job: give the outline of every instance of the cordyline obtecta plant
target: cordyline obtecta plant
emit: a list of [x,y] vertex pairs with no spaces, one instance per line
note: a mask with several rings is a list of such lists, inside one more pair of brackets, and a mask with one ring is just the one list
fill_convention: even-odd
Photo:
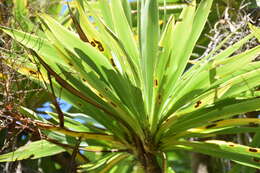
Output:
[[[39,128],[42,134],[42,140],[32,142],[11,153],[0,155],[0,162],[20,160],[29,158],[34,159],[67,151],[73,156],[80,165],[78,171],[106,172],[110,170],[128,172],[145,172],[149,173],[172,172],[173,165],[168,164],[167,154],[179,149],[197,152],[217,157],[226,158],[243,165],[255,168],[260,168],[260,149],[234,143],[231,141],[213,140],[215,135],[255,132],[259,131],[260,118],[239,118],[234,116],[251,111],[256,111],[260,109],[259,86],[260,62],[252,61],[259,55],[260,45],[241,53],[235,53],[241,46],[255,36],[259,38],[259,29],[251,25],[252,33],[228,48],[219,52],[222,46],[234,33],[230,35],[213,50],[203,57],[190,61],[193,50],[206,22],[213,0],[203,0],[198,4],[193,0],[185,6],[179,16],[172,15],[163,29],[159,28],[159,19],[158,2],[154,0],[143,0],[137,1],[137,13],[132,13],[128,0],[103,0],[95,2],[78,0],[71,3],[69,11],[73,27],[64,26],[45,13],[39,15],[42,25],[43,34],[35,35],[8,28],[0,27],[3,31],[11,36],[28,50],[28,64],[20,64],[19,72],[29,77],[49,89],[53,98],[57,113],[48,113],[53,118],[48,121],[22,106],[19,114],[22,114],[21,123],[25,119],[29,123]],[[71,104],[80,114],[63,113],[55,100],[55,96],[59,96]],[[87,152],[109,152],[98,159],[85,162],[79,150]],[[133,25],[132,18],[137,16],[137,27]],[[83,123],[74,119],[80,117]]]

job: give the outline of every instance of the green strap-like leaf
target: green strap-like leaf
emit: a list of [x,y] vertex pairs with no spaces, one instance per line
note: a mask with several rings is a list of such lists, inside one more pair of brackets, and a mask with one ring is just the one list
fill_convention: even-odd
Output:
[[[187,102],[191,102],[198,95],[203,95],[203,93],[208,92],[208,86],[210,90],[218,89],[219,85],[225,86],[226,85],[230,85],[231,91],[227,92],[226,97],[232,93],[237,94],[246,90],[246,89],[250,89],[258,85],[258,80],[254,80],[257,76],[259,63],[255,62],[256,63],[250,63],[255,57],[259,55],[260,46],[256,47],[251,49],[245,52],[223,60],[223,59],[213,62],[212,67],[207,67],[211,70],[205,70],[201,71],[197,76],[190,79],[183,88],[179,88],[175,90],[180,89],[178,95],[171,99],[171,104],[172,106],[170,110],[168,110],[168,114],[166,117],[173,113],[177,110],[182,106],[187,104]],[[190,81],[194,81],[191,84]],[[241,88],[237,87],[241,85]]]
[[112,17],[112,14],[109,1],[107,0],[100,0],[99,4],[100,8],[105,24],[113,31],[115,31],[114,28]]
[[[209,84],[210,83],[208,73],[208,68],[210,68],[210,63],[205,63],[204,61],[206,60],[202,60],[197,63],[185,73],[190,74],[188,78],[187,76],[189,75],[184,75],[183,79],[181,80],[180,81],[172,94],[176,97],[172,99],[178,99],[178,97],[182,97],[185,93],[187,94],[193,90],[198,89],[205,87],[205,82]],[[213,64],[214,60],[224,59],[228,57],[237,50],[251,38],[253,37],[252,33],[236,43],[213,57],[207,57],[213,60],[212,62]],[[225,73],[225,70],[221,72]],[[206,72],[206,77],[205,75]]]
[[[253,126],[255,126],[260,125],[260,119],[254,118],[237,118],[235,119],[229,119],[215,122],[209,123],[205,123],[205,125],[204,126],[195,128],[189,129],[188,130],[177,134],[178,135],[174,135],[170,138],[167,138],[167,140],[175,140],[182,137],[189,137],[198,135],[199,136],[211,136],[217,133],[217,134],[221,132],[224,133],[225,131],[229,134],[232,132],[232,128],[234,131],[233,133],[236,133],[237,128],[234,127]],[[252,128],[252,131],[256,129],[254,128]],[[165,139],[162,141],[166,141],[166,137]],[[230,130],[228,131],[225,130]]]
[[157,0],[148,0],[142,2],[141,18],[140,33],[140,38],[141,60],[141,65],[143,80],[143,95],[147,114],[151,116],[150,118],[149,116],[150,124],[155,127],[156,122],[156,118],[157,117],[152,114],[151,113],[152,104],[153,92],[153,86],[154,70],[156,58],[157,56],[159,39],[158,8]]
[[62,64],[65,66],[67,65],[64,60],[62,56],[58,56],[60,55],[58,51],[44,38],[38,37],[38,36],[27,33],[13,29],[8,28],[1,26],[0,25],[0,29],[7,33],[10,36],[15,40],[17,41],[26,47],[31,49],[37,52],[40,56],[44,57],[47,62],[48,60],[49,65],[51,65],[53,69],[59,73],[60,72],[56,64]]
[[169,135],[170,134],[182,131],[184,131],[193,127],[203,126],[205,123],[225,118],[227,118],[234,115],[252,111],[259,110],[260,108],[260,98],[253,98],[255,99],[241,100],[232,100],[227,99],[221,102],[220,103],[208,108],[203,108],[200,110],[193,112],[187,114],[183,116],[181,115],[174,115],[163,123],[159,131],[163,131],[168,130]]
[[41,16],[44,22],[52,32],[53,34],[56,38],[64,47],[64,48],[68,50],[74,54],[77,55],[82,58],[82,55],[85,55],[85,59],[91,62],[88,63],[94,63],[96,67],[104,76],[102,76],[106,78],[107,74],[106,74],[105,70],[110,70],[114,71],[113,67],[112,66],[109,62],[107,58],[102,55],[99,51],[94,48],[89,44],[86,43],[81,40],[73,33],[69,31],[49,16],[45,14],[41,15]]
[[40,140],[38,141],[33,142],[26,144],[26,145],[19,148],[16,151],[0,155],[0,162],[10,162],[19,160],[30,159],[35,159],[48,156],[51,156],[65,151],[65,149],[64,148],[51,143],[45,140]]
[[249,27],[255,36],[258,40],[259,42],[260,40],[260,28],[253,25],[249,23],[249,25],[248,23]]
[[133,26],[131,11],[130,1],[126,0],[121,0],[123,9],[124,9],[124,12],[127,18],[128,22],[131,28],[132,24]]
[[90,171],[104,173],[110,170],[116,164],[129,156],[128,154],[120,153],[111,153],[113,154],[108,154],[102,157],[102,158],[95,162],[85,164],[80,166],[79,169],[83,171],[83,170],[85,171],[92,172]]
[[166,97],[168,96],[171,91],[171,87],[176,84],[177,79],[178,81],[179,76],[183,70],[183,66],[186,66],[187,60],[188,62],[189,57],[187,54],[184,58],[184,56],[189,50],[186,51],[186,47],[189,43],[193,27],[193,23],[195,12],[196,4],[194,0],[193,3],[182,10],[182,12],[174,27],[172,35],[173,38],[172,43],[171,58],[165,72],[165,74],[168,79],[166,84],[164,84],[165,91]]
[[139,51],[138,51],[136,42],[134,39],[134,35],[129,24],[127,20],[126,14],[124,12],[124,8],[123,10],[122,4],[120,0],[112,0],[111,3],[111,8],[114,26],[115,26],[115,32],[118,36],[119,40],[121,40],[126,50],[130,56],[131,56],[132,60],[137,67],[139,67]]
[[260,168],[260,149],[258,148],[247,147],[247,146],[237,144],[230,142],[215,140],[207,140],[209,141],[201,142],[189,142],[185,141],[181,142],[170,141],[166,144],[162,146],[162,150],[167,150],[178,149],[178,148],[201,153],[209,155],[216,157],[218,157],[230,159],[240,164],[256,168]]

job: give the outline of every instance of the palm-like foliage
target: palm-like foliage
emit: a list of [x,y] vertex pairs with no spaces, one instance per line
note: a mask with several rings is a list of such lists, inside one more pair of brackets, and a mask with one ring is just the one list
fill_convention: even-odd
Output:
[[[67,151],[73,155],[79,162],[84,163],[84,159],[76,148],[90,152],[112,152],[105,157],[80,166],[81,171],[106,172],[119,163],[126,163],[112,169],[116,171],[132,171],[133,166],[136,172],[143,167],[145,172],[167,172],[168,168],[166,153],[178,149],[182,149],[230,159],[238,163],[255,168],[260,168],[260,149],[241,145],[230,142],[217,140],[189,140],[215,136],[219,134],[230,134],[259,131],[259,127],[251,126],[260,124],[260,120],[251,118],[234,118],[235,115],[260,109],[259,84],[260,62],[252,62],[254,58],[259,55],[260,47],[258,46],[240,54],[234,54],[241,46],[256,35],[259,37],[259,29],[252,26],[254,32],[232,46],[220,52],[218,51],[226,40],[206,56],[190,61],[192,52],[205,24],[210,11],[212,0],[202,0],[198,6],[195,1],[188,3],[179,16],[171,16],[163,30],[159,26],[158,1],[144,0],[138,1],[137,14],[131,12],[128,0],[117,0],[93,2],[78,0],[71,4],[70,15],[75,28],[67,28],[46,14],[41,14],[42,27],[45,35],[38,36],[12,29],[2,27],[0,28],[26,47],[30,53],[26,58],[30,60],[19,69],[21,73],[27,75],[33,80],[50,89],[54,96],[60,94],[62,98],[72,104],[81,113],[80,118],[84,120],[84,124],[77,122],[74,114],[63,114],[56,105],[58,114],[50,113],[53,118],[50,123],[25,108],[21,108],[21,113],[32,119],[26,122],[35,125],[42,130],[44,140],[30,143],[14,152],[0,156],[0,161],[11,161],[29,158],[33,159]],[[133,27],[132,20],[133,16],[138,18],[137,28]],[[72,6],[77,12],[73,15]],[[24,154],[24,150],[31,151]]]

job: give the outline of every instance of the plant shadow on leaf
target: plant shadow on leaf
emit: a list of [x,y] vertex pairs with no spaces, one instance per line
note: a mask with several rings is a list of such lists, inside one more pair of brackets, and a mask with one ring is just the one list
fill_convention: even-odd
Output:
[[[87,55],[81,50],[77,48],[74,49],[77,54],[81,59],[82,57],[82,60],[88,64],[95,72],[99,74],[100,78],[101,77],[103,76],[101,72],[98,68],[95,62],[92,61],[88,56],[89,55]],[[82,65],[80,68],[84,69]],[[78,65],[81,65],[81,63],[78,63]]]

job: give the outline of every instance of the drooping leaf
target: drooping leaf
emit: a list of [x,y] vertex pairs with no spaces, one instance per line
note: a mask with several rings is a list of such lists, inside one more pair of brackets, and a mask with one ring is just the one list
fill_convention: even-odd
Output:
[[65,149],[60,146],[58,146],[49,142],[45,140],[41,140],[33,142],[26,144],[26,145],[19,148],[16,151],[0,155],[0,162],[10,162],[19,160],[30,159],[35,159],[43,157],[50,156],[66,151]]
[[215,157],[224,157],[232,160],[240,164],[256,168],[260,168],[259,159],[260,161],[260,149],[258,148],[254,148],[241,145],[230,142],[223,141],[217,140],[207,140],[209,141],[201,142],[189,142],[185,141],[181,142],[175,142],[173,141],[166,144],[163,150],[169,150],[179,148],[195,152],[211,155]]

